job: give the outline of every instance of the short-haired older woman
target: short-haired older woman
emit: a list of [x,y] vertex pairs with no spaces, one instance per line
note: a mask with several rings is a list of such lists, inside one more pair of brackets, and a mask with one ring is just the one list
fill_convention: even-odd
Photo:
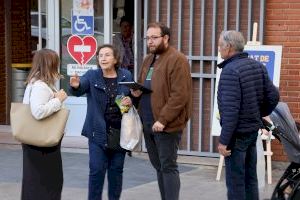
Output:
[[[109,146],[107,137],[110,130],[120,130],[121,126],[121,121],[122,115],[118,106],[115,101],[117,95],[130,95],[130,90],[125,86],[119,85],[117,82],[132,81],[132,74],[127,70],[119,67],[119,54],[114,46],[107,44],[98,47],[96,55],[97,55],[97,62],[100,67],[99,69],[87,71],[82,77],[74,76],[70,78],[70,91],[72,95],[79,96],[86,94],[87,100],[87,113],[82,132],[82,134],[88,138],[89,150],[89,166],[90,170],[89,175],[89,186],[88,199],[102,199],[102,194],[105,175],[107,170],[108,176],[108,198],[111,200],[119,199],[121,194],[122,189],[123,169],[126,150],[122,149],[110,149]],[[128,97],[123,98],[121,103],[122,105],[131,106],[133,101]]]

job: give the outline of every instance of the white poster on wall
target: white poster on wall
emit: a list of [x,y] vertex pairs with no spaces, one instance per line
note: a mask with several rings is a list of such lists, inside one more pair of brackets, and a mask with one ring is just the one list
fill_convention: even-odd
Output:
[[[280,75],[281,62],[282,50],[282,46],[277,45],[275,46],[264,45],[260,45],[258,46],[245,46],[244,50],[248,53],[250,58],[254,59],[262,63],[266,66],[270,78],[273,82],[275,86],[279,87]],[[219,114],[217,102],[217,94],[218,84],[221,72],[221,69],[217,68],[216,77],[216,83],[214,99],[214,103],[213,116],[211,130],[211,135],[215,136],[219,136],[221,132],[221,127],[219,121]],[[216,62],[220,63],[223,61],[220,56],[219,54],[218,57],[218,61]]]
[[94,12],[93,5],[93,0],[73,0],[73,15],[80,16],[93,16],[93,10]]

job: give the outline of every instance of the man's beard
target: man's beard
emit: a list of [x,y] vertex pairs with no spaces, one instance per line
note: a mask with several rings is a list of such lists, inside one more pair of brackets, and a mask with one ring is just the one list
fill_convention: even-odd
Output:
[[156,49],[152,50],[150,50],[150,53],[155,54],[159,54],[157,55],[161,54],[166,51],[167,48],[165,46],[163,42],[163,40],[157,47]]

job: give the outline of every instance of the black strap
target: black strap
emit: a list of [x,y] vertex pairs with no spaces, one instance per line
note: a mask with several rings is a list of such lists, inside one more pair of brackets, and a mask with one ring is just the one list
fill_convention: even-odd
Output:
[[154,54],[153,58],[150,65],[148,66],[150,66],[149,69],[150,69],[155,62],[156,60],[156,54]]
[[149,66],[149,68],[146,74],[146,78],[147,80],[147,76],[151,68],[155,62],[156,60],[156,54],[154,54],[153,58]]

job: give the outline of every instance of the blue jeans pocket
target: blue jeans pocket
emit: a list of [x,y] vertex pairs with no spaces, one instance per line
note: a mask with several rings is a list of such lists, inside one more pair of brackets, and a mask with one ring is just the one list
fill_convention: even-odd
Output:
[[236,139],[234,149],[239,150],[237,151],[242,151],[242,152],[247,150],[248,145],[246,145],[244,140],[242,139]]
[[241,151],[243,152],[247,150],[249,146],[256,144],[257,137],[257,133],[251,133],[253,134],[249,134],[238,137],[235,140],[234,149],[239,150],[237,151]]

